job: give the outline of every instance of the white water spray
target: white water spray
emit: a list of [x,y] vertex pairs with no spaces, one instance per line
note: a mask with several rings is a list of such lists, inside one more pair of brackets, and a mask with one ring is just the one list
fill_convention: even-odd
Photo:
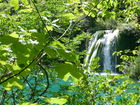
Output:
[[[112,66],[112,61],[111,63],[112,59],[111,61],[112,52],[111,54],[112,43],[113,45],[112,41],[114,41],[114,40],[117,36],[119,32],[119,30],[115,30],[113,33],[112,30],[107,30],[105,31],[106,33],[104,36],[105,41],[104,44],[105,45],[103,49],[104,58],[104,62],[103,69],[106,70],[107,69],[108,70],[112,70],[113,69]],[[114,61],[115,63],[115,58]]]

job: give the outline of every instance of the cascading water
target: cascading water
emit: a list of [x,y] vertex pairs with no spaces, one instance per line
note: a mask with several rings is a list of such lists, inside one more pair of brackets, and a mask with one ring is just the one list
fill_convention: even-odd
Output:
[[[104,36],[105,42],[104,43],[105,45],[103,49],[104,59],[104,66],[103,66],[105,71],[105,69],[109,70],[112,70],[113,68],[112,69],[113,66],[111,60],[112,62],[111,58],[112,54],[111,48],[113,47],[115,47],[117,46],[112,46],[112,45],[116,44],[111,41],[115,41],[116,36],[117,37],[119,30],[115,30],[113,33],[112,30],[107,30],[105,35]],[[115,58],[113,62],[114,62],[115,65],[116,63],[116,59]],[[115,49],[117,48],[113,48]]]
[[94,34],[93,33],[93,38],[91,38],[91,40],[89,42],[89,46],[87,52],[86,60],[85,60],[88,65],[90,65],[92,61],[92,59],[96,57],[100,57],[100,59],[101,65],[103,70],[113,70],[113,72],[117,71],[115,70],[115,66],[117,61],[116,62],[116,57],[112,56],[112,54],[116,49],[116,41],[115,41],[117,37],[118,33],[119,35],[119,31],[117,28],[116,30],[112,30],[98,31]]

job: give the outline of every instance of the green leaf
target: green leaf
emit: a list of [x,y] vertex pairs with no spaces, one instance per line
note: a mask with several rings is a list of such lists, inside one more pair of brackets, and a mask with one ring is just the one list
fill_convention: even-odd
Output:
[[19,77],[16,77],[11,79],[3,85],[5,85],[5,87],[6,90],[10,90],[14,87],[17,87],[19,89],[23,89],[24,84],[21,82]]
[[139,91],[137,88],[131,88],[133,89],[128,89],[124,92],[129,93],[140,93],[140,89]]
[[14,71],[18,71],[22,69],[17,65],[15,64],[13,65],[12,66],[12,67]]
[[69,73],[66,73],[68,74],[64,75],[63,80],[66,81],[70,78],[68,77],[72,77],[73,76]]
[[118,96],[120,95],[116,96],[115,100],[116,98],[116,102],[119,102],[122,98],[122,96]]
[[126,61],[129,59],[129,56],[125,55],[122,55],[120,58]]
[[19,13],[26,12],[24,13],[28,12],[32,12],[33,9],[31,8],[27,8],[29,9],[21,9],[19,12]]
[[99,92],[101,93],[97,94],[97,97],[104,97],[105,99],[105,94],[103,92]]
[[132,52],[135,56],[138,52],[138,50],[132,50]]
[[57,64],[59,63],[55,64],[55,69],[58,73],[58,76],[63,79],[64,79],[64,78],[67,73],[70,73],[72,77],[77,78],[75,79],[80,79],[82,76],[82,74],[79,68],[75,65],[69,62],[64,63],[66,64]]
[[16,32],[11,33],[9,36],[10,36],[14,38],[19,38],[19,36],[20,35],[16,34]]
[[58,53],[56,49],[54,47],[48,46],[45,48],[46,54],[47,54],[49,58],[57,58],[58,57]]
[[100,58],[98,56],[97,58],[93,58],[91,64],[89,65],[91,70],[94,70],[99,68],[100,67],[99,62]]
[[35,103],[36,104],[32,104],[28,102],[25,102],[18,105],[39,105]]
[[24,3],[26,5],[28,5],[28,0],[21,0],[23,4]]
[[50,58],[54,58],[59,56],[60,57],[64,60],[68,61],[75,62],[78,60],[78,56],[74,53],[70,51],[65,50],[65,46],[61,43],[59,41],[56,41],[52,42],[50,46],[46,47],[46,52]]
[[55,104],[64,105],[67,101],[67,99],[63,98],[48,98],[50,99],[45,99],[47,103],[48,102],[51,104]]
[[96,16],[95,13],[91,13],[91,16],[94,17]]
[[100,2],[97,6],[97,8],[102,9],[103,7],[103,6]]
[[65,46],[61,43],[58,41],[54,41],[51,43],[51,47],[52,46],[56,48],[60,48],[65,49]]
[[0,64],[5,65],[8,63],[5,61],[0,60]]
[[19,1],[17,0],[11,0],[10,3],[11,6],[14,7],[15,10],[18,10],[19,8]]
[[80,3],[80,0],[68,0],[68,3]]
[[70,13],[64,13],[66,14],[62,14],[62,16],[70,20],[73,20],[77,18],[74,14]]
[[57,50],[61,58],[62,57],[64,60],[72,62],[76,62],[78,60],[76,54],[72,53],[74,52],[69,52],[62,49],[59,49]]
[[53,31],[53,26],[46,26],[47,30],[49,31]]
[[114,7],[116,8],[118,4],[118,0],[115,0],[114,3]]
[[10,36],[5,35],[5,36],[0,37],[0,41],[3,45],[7,45],[18,42],[18,39],[16,38],[14,38]]

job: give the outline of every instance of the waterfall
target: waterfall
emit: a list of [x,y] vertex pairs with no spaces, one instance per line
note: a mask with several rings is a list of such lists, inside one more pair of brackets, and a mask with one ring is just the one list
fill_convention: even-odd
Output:
[[89,44],[87,51],[87,55],[85,59],[86,64],[88,64],[88,66],[92,63],[92,59],[96,57],[100,57],[100,63],[102,64],[100,64],[103,70],[113,70],[115,73],[116,69],[115,71],[115,67],[117,60],[116,62],[116,57],[112,56],[112,54],[116,49],[116,40],[118,33],[119,35],[119,31],[117,28],[116,30],[112,30],[98,31],[94,34],[93,33],[93,37],[90,39]]
[[[103,62],[104,66],[103,64],[104,70],[106,70],[104,69],[110,70],[114,69],[112,68],[113,66],[111,60],[112,62],[111,57],[112,55],[111,50],[113,43],[111,42],[116,40],[115,39],[117,36],[119,31],[117,30],[116,29],[113,33],[112,30],[106,30],[106,34],[104,36],[105,41],[104,44],[105,45],[103,49],[104,59],[104,64]],[[113,62],[116,63],[115,60],[115,58]],[[115,47],[114,45],[113,47]]]

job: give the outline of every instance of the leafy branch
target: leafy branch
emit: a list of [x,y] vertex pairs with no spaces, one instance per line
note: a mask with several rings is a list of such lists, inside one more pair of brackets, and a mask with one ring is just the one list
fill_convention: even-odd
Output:
[[29,64],[17,73],[11,76],[4,80],[0,82],[0,84],[2,84],[10,79],[12,79],[14,77],[19,75],[32,65],[34,62],[38,61],[38,60],[42,55],[43,52],[45,48],[48,44],[48,42],[47,42],[37,55]]

